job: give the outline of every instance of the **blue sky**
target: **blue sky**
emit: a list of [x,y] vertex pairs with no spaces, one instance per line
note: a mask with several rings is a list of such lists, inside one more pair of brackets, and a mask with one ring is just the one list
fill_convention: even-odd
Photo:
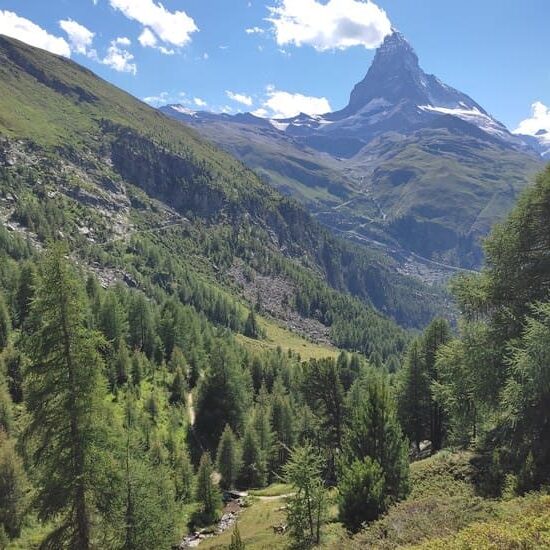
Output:
[[[191,108],[256,111],[267,116],[288,114],[295,109],[317,111],[344,107],[353,85],[365,75],[374,54],[374,49],[391,24],[400,30],[417,51],[424,69],[471,96],[496,117],[513,129],[525,118],[530,126],[550,127],[550,66],[547,43],[550,8],[549,0],[377,0],[375,4],[362,0],[165,0],[161,4],[156,0],[0,0],[0,33],[10,34],[69,57],[138,97],[152,103],[183,102]],[[531,105],[539,101],[535,121],[531,118]]]

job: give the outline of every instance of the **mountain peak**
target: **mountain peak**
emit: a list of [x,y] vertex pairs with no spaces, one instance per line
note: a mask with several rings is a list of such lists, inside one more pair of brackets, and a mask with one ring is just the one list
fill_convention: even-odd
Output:
[[394,29],[392,33],[386,36],[382,44],[377,50],[372,63],[364,79],[355,86],[351,94],[349,104],[343,112],[348,116],[358,112],[374,100],[383,100],[388,103],[395,106],[403,103],[415,108],[426,105],[448,108],[474,108],[484,113],[483,109],[467,96],[441,82],[434,76],[424,72],[420,66],[418,56],[403,34]]
[[385,63],[395,57],[401,62],[408,62],[414,65],[418,66],[418,58],[414,50],[402,33],[394,29],[393,29],[391,34],[387,35],[382,43],[377,50],[373,63],[373,65],[377,63]]

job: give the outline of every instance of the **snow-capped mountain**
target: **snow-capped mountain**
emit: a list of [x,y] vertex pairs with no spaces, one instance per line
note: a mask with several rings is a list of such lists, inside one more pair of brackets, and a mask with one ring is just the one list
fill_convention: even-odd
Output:
[[[321,115],[308,115],[303,113],[288,119],[262,119],[249,113],[235,115],[189,112],[184,106],[172,105],[162,108],[165,113],[190,122],[191,116],[197,124],[202,120],[214,120],[249,124],[264,127],[270,126],[276,130],[284,133],[313,148],[350,159],[375,137],[388,132],[409,134],[419,129],[428,127],[455,126],[453,119],[458,119],[471,126],[472,131],[480,130],[487,134],[487,139],[498,139],[512,147],[521,148],[533,147],[534,143],[513,134],[501,123],[495,119],[469,96],[445,84],[433,75],[425,73],[420,66],[416,53],[401,33],[394,30],[377,50],[372,64],[363,80],[356,85],[351,93],[348,105],[341,110]],[[467,131],[469,126],[462,126],[463,131]]]
[[390,244],[435,260],[470,267],[480,264],[482,256],[479,239],[513,205],[518,194],[542,165],[541,155],[550,155],[550,134],[540,132],[530,137],[513,134],[472,98],[424,71],[414,50],[402,35],[396,31],[385,38],[365,76],[352,90],[348,104],[341,110],[320,115],[301,114],[287,119],[260,118],[249,113],[236,115],[190,112],[175,104],[161,108],[164,113],[191,125],[206,137],[238,157],[280,190],[301,200],[326,225],[355,240]]

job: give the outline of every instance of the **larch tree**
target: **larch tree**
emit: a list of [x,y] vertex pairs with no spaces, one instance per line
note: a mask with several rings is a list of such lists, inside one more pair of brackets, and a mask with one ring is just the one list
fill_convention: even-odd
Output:
[[112,424],[105,411],[106,384],[102,376],[104,365],[98,349],[102,340],[87,324],[87,310],[84,295],[76,273],[65,258],[65,249],[55,245],[41,264],[32,312],[41,322],[36,331],[30,335],[28,346],[30,361],[26,374],[25,401],[30,417],[26,437],[32,452],[33,466],[40,481],[37,491],[37,506],[41,519],[48,520],[55,518],[58,526],[49,538],[50,545],[63,545],[80,550],[87,550],[93,546],[93,518],[97,518],[100,503],[103,510],[107,507],[105,487],[107,483],[107,455],[110,439],[107,427]]

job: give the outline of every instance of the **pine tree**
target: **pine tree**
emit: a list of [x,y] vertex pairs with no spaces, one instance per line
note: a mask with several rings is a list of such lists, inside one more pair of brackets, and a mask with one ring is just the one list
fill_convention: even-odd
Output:
[[430,435],[430,422],[431,394],[430,381],[427,373],[420,340],[414,340],[410,345],[402,372],[402,381],[399,398],[399,411],[402,425],[406,433],[418,450],[421,442]]
[[220,485],[223,489],[229,489],[233,487],[240,471],[241,463],[240,451],[237,439],[229,425],[226,425],[219,442],[216,461],[217,469],[221,476]]
[[241,474],[239,478],[241,485],[247,488],[256,487],[261,487],[266,484],[267,474],[267,458],[262,451],[256,429],[253,423],[250,421],[245,430],[242,443],[242,465]]
[[214,450],[227,423],[237,432],[244,423],[245,412],[249,407],[251,400],[251,384],[240,364],[234,348],[226,344],[215,346],[211,353],[210,367],[199,385],[196,414],[195,430],[208,449]]
[[152,465],[143,454],[143,450],[138,442],[136,411],[134,403],[130,399],[126,406],[125,422],[126,440],[126,450],[124,460],[124,504],[123,509],[125,530],[123,550],[161,549],[169,547],[173,541],[175,519],[175,491],[168,472],[167,468],[161,465]]
[[272,418],[271,413],[271,408],[266,387],[262,385],[258,394],[257,403],[252,412],[252,421],[257,432],[260,446],[262,452],[268,463],[271,459],[274,451],[274,434],[272,430],[271,423]]
[[259,337],[259,329],[255,315],[254,311],[255,310],[251,309],[245,323],[244,328],[244,335],[255,339]]
[[4,297],[0,292],[0,352],[8,346],[9,336],[12,328],[11,321],[6,303]]
[[131,365],[130,359],[127,347],[123,341],[119,341],[117,353],[114,362],[115,378],[116,384],[118,387],[122,386],[128,382]]
[[9,393],[1,372],[1,361],[0,364],[0,433],[4,432],[9,435],[13,429],[13,404]]
[[429,414],[429,439],[432,444],[432,451],[439,451],[442,447],[446,429],[444,412],[442,407],[433,396],[433,388],[438,382],[438,372],[436,366],[437,355],[441,347],[447,343],[450,339],[450,328],[448,322],[443,319],[435,319],[427,328],[424,332],[422,339],[422,352],[425,365],[426,374],[429,380],[430,387]]
[[13,538],[19,536],[22,523],[27,506],[29,485],[24,471],[22,462],[17,454],[13,440],[0,430],[0,528],[3,528],[9,537]]
[[139,387],[143,379],[144,374],[143,371],[142,358],[139,353],[134,353],[132,360],[132,367],[131,371],[132,377],[132,382],[134,386]]
[[128,328],[128,322],[125,311],[114,292],[111,291],[106,293],[101,305],[99,315],[99,327],[108,342],[110,342],[115,350],[119,349],[120,345],[125,339]]
[[175,482],[176,498],[183,503],[188,503],[192,501],[194,495],[193,491],[194,485],[194,470],[188,452],[185,450],[178,453],[174,461],[174,472]]
[[17,321],[19,328],[23,326],[30,312],[31,302],[34,295],[34,288],[36,276],[36,270],[34,264],[30,262],[25,262],[22,266],[19,275],[15,298],[15,305]]
[[371,372],[367,379],[357,381],[351,391],[355,394],[359,395],[359,399],[353,399],[344,443],[344,459],[349,465],[356,459],[363,461],[367,456],[379,463],[383,471],[385,479],[384,491],[389,503],[396,501],[407,496],[409,489],[409,467],[407,442],[403,435],[397,418],[396,407],[387,382],[381,374]]
[[107,429],[112,420],[105,415],[106,389],[101,373],[104,367],[98,349],[101,338],[87,326],[87,310],[83,292],[76,275],[65,259],[65,250],[57,245],[47,255],[41,267],[32,314],[41,320],[39,328],[31,335],[28,348],[31,363],[27,371],[26,390],[26,404],[30,417],[27,436],[33,441],[33,466],[40,480],[37,496],[37,506],[42,519],[57,518],[59,527],[51,536],[51,544],[65,543],[71,548],[86,550],[92,546],[92,518],[98,512],[97,503],[104,501],[106,452],[109,439]]
[[320,543],[322,525],[324,521],[327,503],[326,492],[321,475],[323,464],[320,457],[311,446],[308,445],[294,449],[287,464],[284,468],[285,481],[293,486],[294,494],[288,499],[287,512],[287,519],[291,537],[295,547],[300,548],[307,548]]
[[274,472],[279,472],[288,459],[290,452],[295,440],[293,415],[289,399],[280,380],[277,380],[274,386],[272,397],[272,425],[274,436],[274,449],[272,459],[272,464]]
[[140,292],[134,292],[130,304],[128,316],[129,324],[129,343],[131,347],[144,353],[148,358],[152,357],[154,351],[155,333],[151,308],[145,296]]
[[203,523],[208,524],[214,522],[218,517],[221,504],[221,496],[219,491],[213,480],[213,469],[211,459],[209,453],[204,453],[201,458],[197,475],[197,480],[196,493],[195,497],[200,506],[200,519]]
[[184,376],[180,368],[178,367],[175,374],[170,390],[170,396],[169,400],[171,404],[177,405],[181,405],[185,403],[185,399],[187,390],[187,384]]
[[385,500],[385,487],[384,474],[380,465],[369,457],[365,457],[363,461],[356,459],[349,465],[345,465],[340,473],[338,487],[339,518],[346,528],[353,533],[359,531],[363,524],[377,519],[386,509]]
[[5,367],[6,378],[7,386],[13,402],[18,404],[23,401],[23,373],[25,365],[25,357],[21,351],[11,344],[3,352],[2,357]]

